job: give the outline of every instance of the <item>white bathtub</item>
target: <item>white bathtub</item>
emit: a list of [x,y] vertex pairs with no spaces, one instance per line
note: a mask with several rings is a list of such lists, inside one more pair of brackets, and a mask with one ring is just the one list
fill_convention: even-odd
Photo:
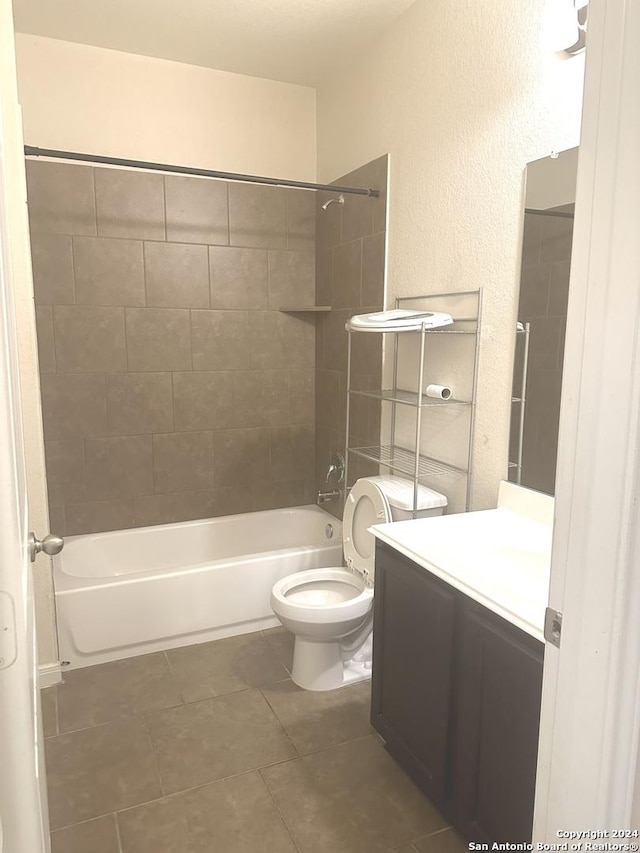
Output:
[[269,605],[270,592],[275,581],[295,571],[342,564],[342,530],[340,522],[315,505],[234,515],[220,518],[112,532],[68,537],[63,552],[53,560],[61,660],[74,668],[268,628],[279,624]]

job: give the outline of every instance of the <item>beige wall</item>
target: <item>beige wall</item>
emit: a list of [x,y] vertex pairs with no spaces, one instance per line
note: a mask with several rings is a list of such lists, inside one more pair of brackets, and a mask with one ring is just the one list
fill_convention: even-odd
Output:
[[[23,416],[31,529],[39,536],[44,536],[49,528],[46,496],[36,341],[26,204],[26,195],[21,118],[17,97],[14,48],[12,36],[11,2],[0,0],[0,106],[7,139],[11,142],[6,151],[9,230],[11,235],[11,252],[22,389],[21,399]],[[57,660],[57,646],[54,625],[50,559],[41,554],[34,565],[34,586],[40,663]]]
[[388,304],[398,295],[484,287],[484,298],[472,506],[478,508],[495,505],[499,480],[506,476],[512,366],[522,223],[523,171],[527,162],[577,144],[579,135],[584,57],[565,59],[544,53],[538,44],[544,0],[524,4],[519,0],[466,0],[453,4],[444,0],[418,0],[383,37],[377,40],[345,70],[322,82],[318,89],[318,178],[324,182],[384,153],[390,152]]
[[19,33],[16,38],[20,98],[24,115],[24,137],[29,145],[133,158],[311,181],[315,180],[316,160],[315,89]]

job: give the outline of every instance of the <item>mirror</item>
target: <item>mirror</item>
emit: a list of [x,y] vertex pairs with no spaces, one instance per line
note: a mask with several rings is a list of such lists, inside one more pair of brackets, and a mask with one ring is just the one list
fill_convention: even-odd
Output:
[[548,494],[554,494],[563,361],[574,215],[578,149],[574,148],[527,165],[523,242],[514,366],[509,456],[509,480]]

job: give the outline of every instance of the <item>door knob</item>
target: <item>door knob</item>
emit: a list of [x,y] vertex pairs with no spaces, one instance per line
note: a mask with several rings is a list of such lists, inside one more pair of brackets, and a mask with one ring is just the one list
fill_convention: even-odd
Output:
[[37,555],[42,552],[50,556],[57,555],[63,549],[64,543],[63,538],[54,534],[48,534],[41,540],[37,539],[32,531],[29,535],[29,550],[31,562],[35,561]]

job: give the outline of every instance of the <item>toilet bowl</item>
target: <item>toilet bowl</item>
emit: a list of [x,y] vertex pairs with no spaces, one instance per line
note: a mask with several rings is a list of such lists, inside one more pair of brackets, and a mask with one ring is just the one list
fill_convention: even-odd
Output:
[[[372,656],[373,599],[375,540],[369,528],[373,525],[412,517],[413,484],[400,478],[388,476],[360,479],[355,483],[346,500],[343,517],[343,547],[346,567],[331,567],[298,572],[287,576],[274,585],[271,595],[272,609],[283,625],[295,635],[292,679],[300,687],[316,691],[330,690],[370,678]],[[443,495],[420,486],[417,517],[442,514],[448,501]]]

